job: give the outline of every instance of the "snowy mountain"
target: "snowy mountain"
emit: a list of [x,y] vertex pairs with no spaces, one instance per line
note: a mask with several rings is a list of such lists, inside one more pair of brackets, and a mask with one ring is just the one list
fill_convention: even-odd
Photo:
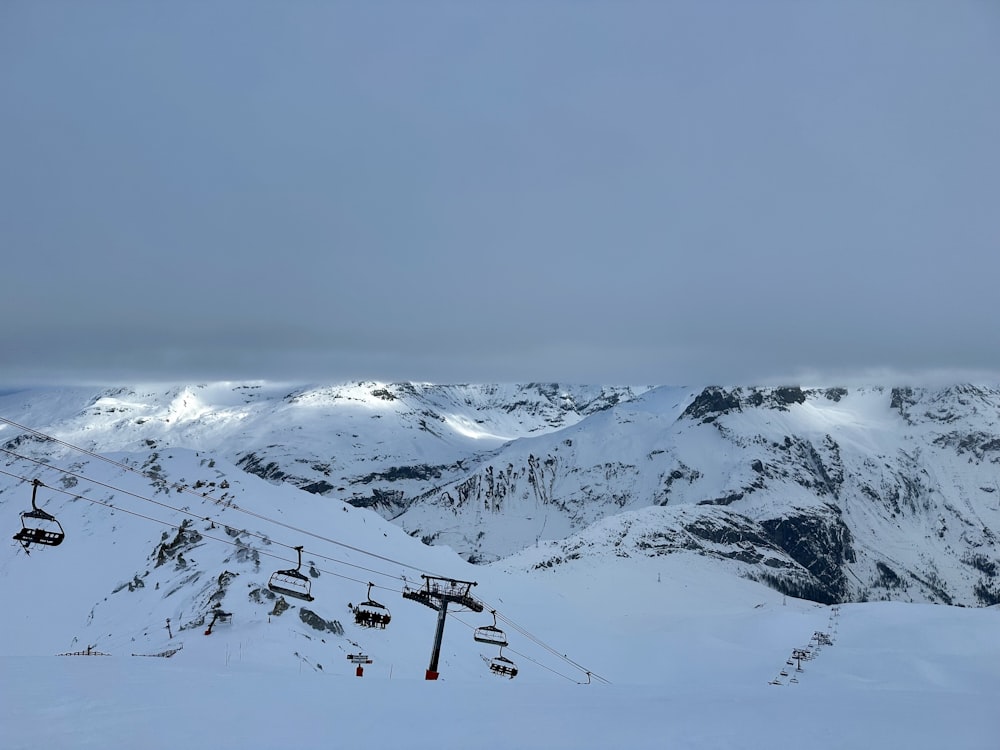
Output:
[[554,431],[573,424],[588,415],[632,398],[645,389],[598,387],[562,387],[554,384],[441,386],[420,384],[382,384],[369,382],[320,387],[289,386],[259,383],[117,388],[96,392],[85,389],[19,393],[0,397],[0,413],[15,421],[52,427],[61,438],[98,450],[130,450],[165,445],[215,451],[247,471],[268,479],[285,482],[315,493],[332,495],[358,506],[375,507],[390,516],[406,505],[410,497],[464,473],[466,461],[518,438]]
[[550,551],[542,566],[585,554],[596,545],[613,546],[620,555],[658,556],[684,548],[737,563],[742,573],[792,594],[826,602],[890,599],[982,605],[1000,602],[1000,550],[994,529],[1000,528],[997,465],[1000,461],[1000,391],[966,385],[938,390],[892,389],[707,388],[700,391],[658,388],[559,431],[507,444],[463,478],[419,496],[396,522],[430,541],[441,541],[473,559],[496,560],[536,543]]
[[[480,747],[761,746],[782,731],[811,747],[994,747],[998,727],[989,706],[997,690],[996,606],[969,608],[883,602],[828,604],[869,598],[987,605],[996,592],[996,483],[998,391],[968,387],[940,389],[573,388],[558,386],[422,386],[367,383],[316,389],[253,384],[30,391],[0,395],[0,528],[53,525],[29,513],[33,497],[66,535],[58,546],[10,541],[0,549],[0,662],[4,747],[270,747],[331,737],[381,747]],[[448,610],[440,651],[441,685],[422,689],[439,617],[410,594],[429,584],[421,575],[466,582],[483,612],[457,605]],[[308,599],[272,590],[272,576],[294,569],[308,585]],[[473,639],[474,629],[496,622],[510,641],[503,649]],[[414,730],[444,708],[449,713],[447,736]],[[502,654],[519,669],[516,681],[498,680],[489,665]],[[366,600],[391,616],[385,629],[360,618]],[[844,714],[851,726],[816,733]],[[360,681],[350,656],[366,658]]]
[[660,556],[683,548],[733,563],[738,572],[792,594],[823,602],[889,599],[980,605],[1000,602],[1000,550],[994,529],[1000,527],[1000,492],[995,470],[1000,457],[1000,390],[970,386],[942,388],[628,388],[525,385],[449,386],[361,383],[315,388],[238,384],[17,393],[0,398],[0,415],[94,451],[147,451],[175,447],[208,452],[262,478],[377,512],[423,542],[446,545],[473,562],[494,562],[531,546],[547,552],[537,565],[554,565],[608,545],[620,555]]

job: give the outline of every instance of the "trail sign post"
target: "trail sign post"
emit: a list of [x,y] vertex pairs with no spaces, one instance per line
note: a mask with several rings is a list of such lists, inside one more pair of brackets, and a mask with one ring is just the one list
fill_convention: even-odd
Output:
[[363,665],[373,663],[373,660],[368,655],[362,654],[348,654],[347,659],[352,663],[356,665],[356,677],[363,677]]

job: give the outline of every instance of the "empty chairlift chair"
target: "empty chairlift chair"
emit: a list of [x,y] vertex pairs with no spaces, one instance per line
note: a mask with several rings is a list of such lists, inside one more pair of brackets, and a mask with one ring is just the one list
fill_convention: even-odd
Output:
[[311,583],[309,578],[300,572],[302,561],[302,554],[303,546],[294,547],[298,553],[298,565],[296,569],[280,570],[273,573],[268,583],[268,588],[275,593],[283,594],[307,601],[313,601],[314,597],[310,595]]
[[496,610],[490,611],[493,616],[493,624],[479,627],[474,631],[474,640],[478,642],[502,647],[508,645],[508,641],[504,631],[497,627]]
[[371,590],[374,584],[370,582],[368,584],[368,599],[354,607],[355,623],[364,627],[384,629],[392,619],[389,610],[383,605],[371,599]]
[[13,539],[20,542],[27,552],[30,543],[51,546],[58,546],[65,539],[65,533],[58,520],[50,514],[38,508],[36,502],[37,488],[44,485],[36,478],[33,483],[32,498],[32,510],[20,513],[22,529],[14,535]]

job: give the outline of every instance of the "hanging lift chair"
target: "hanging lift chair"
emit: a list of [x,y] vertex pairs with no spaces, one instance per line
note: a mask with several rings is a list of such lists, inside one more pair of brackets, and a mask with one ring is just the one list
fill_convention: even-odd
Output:
[[503,656],[502,651],[503,647],[501,645],[499,655],[490,660],[489,664],[489,668],[492,673],[502,677],[507,677],[512,680],[518,673],[516,665],[510,660]]
[[302,554],[303,546],[294,547],[298,554],[298,565],[296,569],[280,570],[273,573],[268,583],[268,588],[275,593],[283,594],[307,601],[313,601],[314,597],[310,595],[311,583],[309,578],[300,572],[302,561]]
[[369,581],[368,586],[367,600],[358,604],[354,608],[355,623],[364,627],[384,629],[392,619],[389,610],[383,605],[371,599],[371,590],[374,584]]
[[27,552],[29,544],[37,544],[51,546],[58,546],[65,538],[64,530],[58,520],[50,514],[38,508],[36,502],[37,490],[39,486],[46,486],[36,478],[33,482],[32,497],[32,510],[20,513],[22,529],[12,537],[15,541],[19,541]]
[[496,611],[492,609],[493,620],[493,624],[479,627],[474,632],[474,640],[478,642],[502,647],[508,645],[508,640],[503,630],[497,627]]

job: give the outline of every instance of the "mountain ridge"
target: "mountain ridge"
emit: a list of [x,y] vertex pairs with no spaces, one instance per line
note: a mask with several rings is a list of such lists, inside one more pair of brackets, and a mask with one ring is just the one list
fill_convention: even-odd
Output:
[[543,384],[450,386],[364,382],[317,387],[235,383],[16,393],[0,397],[0,412],[66,440],[97,451],[152,450],[174,446],[211,452],[260,477],[376,511],[424,542],[449,545],[471,562],[498,561],[532,547],[549,547],[548,563],[595,548],[595,539],[582,545],[580,535],[596,525],[622,524],[621,513],[646,513],[661,526],[642,539],[620,538],[618,553],[656,555],[682,548],[735,564],[739,572],[790,593],[824,602],[889,599],[982,605],[1000,602],[998,528],[1000,509],[996,467],[1000,460],[1000,390],[984,386],[815,388],[787,387],[626,387]]

